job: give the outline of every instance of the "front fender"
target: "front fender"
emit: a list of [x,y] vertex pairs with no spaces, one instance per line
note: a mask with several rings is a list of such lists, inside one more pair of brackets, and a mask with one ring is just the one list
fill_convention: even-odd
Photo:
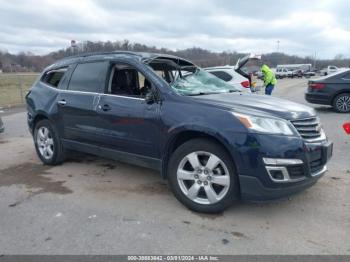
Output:
[[167,168],[168,162],[170,158],[172,149],[175,142],[179,137],[185,133],[191,132],[198,133],[198,137],[204,136],[215,140],[223,146],[229,153],[236,167],[236,162],[235,160],[237,156],[237,151],[235,150],[235,146],[231,142],[229,137],[227,137],[223,131],[222,133],[217,130],[196,124],[187,124],[183,124],[172,128],[168,130],[167,139],[166,138],[167,143],[163,146],[162,153],[163,156],[162,161],[162,169],[161,173],[163,178],[166,178]]

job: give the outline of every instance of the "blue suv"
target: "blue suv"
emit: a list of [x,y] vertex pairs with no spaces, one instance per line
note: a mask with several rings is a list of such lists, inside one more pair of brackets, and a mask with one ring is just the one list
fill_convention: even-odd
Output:
[[[315,111],[309,107],[273,97],[241,93],[225,82],[184,59],[169,55],[126,52],[112,52],[84,55],[63,59],[45,69],[26,96],[29,129],[33,135],[36,152],[43,163],[49,165],[61,164],[69,150],[79,151],[159,170],[163,178],[167,180],[176,198],[191,210],[210,213],[221,212],[236,200],[266,201],[288,196],[311,186],[326,172],[326,164],[332,154],[332,143],[327,140]],[[248,57],[240,60],[240,66],[249,61]]]

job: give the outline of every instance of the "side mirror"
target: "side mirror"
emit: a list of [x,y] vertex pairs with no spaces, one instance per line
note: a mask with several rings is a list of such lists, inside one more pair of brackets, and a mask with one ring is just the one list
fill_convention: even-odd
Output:
[[148,92],[147,93],[145,97],[145,102],[148,104],[153,104],[156,100],[154,93],[155,92],[150,91]]

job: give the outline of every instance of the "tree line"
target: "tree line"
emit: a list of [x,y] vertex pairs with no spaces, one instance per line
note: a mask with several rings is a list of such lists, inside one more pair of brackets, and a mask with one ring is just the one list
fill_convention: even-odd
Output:
[[[93,52],[106,52],[120,50],[125,51],[144,52],[163,53],[178,56],[189,60],[202,67],[229,65],[234,65],[239,58],[246,54],[233,51],[213,52],[202,48],[196,47],[175,51],[165,48],[159,48],[138,43],[132,43],[127,40],[122,41],[108,42],[97,41],[99,42],[88,41],[82,42],[75,46],[66,48],[44,55],[35,55],[31,53],[22,52],[18,54],[11,54],[4,51],[0,51],[0,69],[4,72],[41,72],[47,65],[51,64],[60,59],[74,55]],[[322,60],[318,59],[316,60],[312,57],[303,57],[276,52],[262,55],[262,62],[274,67],[278,64],[312,64],[316,69],[320,69],[330,65],[334,65],[340,67],[350,67],[350,59],[345,58],[341,55],[337,55],[334,59]]]

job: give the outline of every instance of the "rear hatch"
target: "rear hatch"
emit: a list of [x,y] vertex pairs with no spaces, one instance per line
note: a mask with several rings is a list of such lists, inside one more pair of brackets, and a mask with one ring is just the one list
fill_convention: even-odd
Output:
[[248,79],[249,79],[249,83],[250,87],[252,84],[252,80],[249,71],[245,70],[247,65],[251,62],[253,62],[256,64],[255,66],[257,67],[257,61],[261,60],[261,55],[251,54],[248,55],[239,59],[238,60],[235,67],[235,71]]

